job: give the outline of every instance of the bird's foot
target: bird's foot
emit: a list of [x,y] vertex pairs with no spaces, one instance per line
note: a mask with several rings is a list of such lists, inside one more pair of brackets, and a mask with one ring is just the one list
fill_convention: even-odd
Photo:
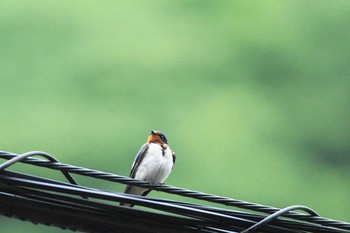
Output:
[[154,185],[153,184],[150,180],[149,181],[148,179],[144,181],[146,182],[150,185]]

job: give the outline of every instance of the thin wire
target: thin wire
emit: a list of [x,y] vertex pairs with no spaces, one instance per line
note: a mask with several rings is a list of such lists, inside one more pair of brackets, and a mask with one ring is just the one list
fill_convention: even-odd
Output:
[[[55,157],[45,152],[39,151],[30,151],[32,152],[27,152],[16,156],[0,165],[0,173],[4,171],[7,168],[13,165],[18,162],[22,162],[24,160],[29,158],[33,156],[40,156],[45,158],[52,163],[60,163]],[[69,173],[69,172],[62,170],[61,171],[62,173],[70,183],[74,185],[78,185],[77,183]],[[82,196],[82,198],[86,199],[86,197]]]
[[308,213],[312,216],[318,216],[318,214],[316,212],[309,208],[304,206],[299,205],[295,205],[295,206],[286,207],[286,208],[280,210],[269,216],[245,230],[239,233],[250,233],[255,232],[260,228],[261,228],[266,225],[270,222],[287,213],[293,210],[303,210]]
[[[28,158],[21,161],[21,162],[57,170],[64,171],[81,175],[120,183],[133,185],[178,195],[192,198],[236,207],[270,214],[276,213],[279,209],[272,207],[233,199],[204,193],[185,189],[167,185],[150,185],[147,181],[137,180],[123,176],[113,174],[89,169],[65,164],[59,163],[54,163],[34,158]],[[350,224],[345,222],[338,221],[314,216],[307,215],[295,212],[286,213],[285,217],[304,221],[346,230],[350,230]],[[0,151],[0,157],[6,159],[10,159],[17,156],[16,154]]]
[[[18,162],[20,162],[32,156],[41,156],[49,160],[50,162],[55,163],[60,163],[56,158],[49,154],[45,152],[39,151],[30,151],[32,152],[27,152],[16,156],[9,160],[5,162],[0,165],[0,172],[4,171],[7,168]],[[67,172],[63,170],[61,171],[66,178],[72,184],[78,185],[71,175]]]

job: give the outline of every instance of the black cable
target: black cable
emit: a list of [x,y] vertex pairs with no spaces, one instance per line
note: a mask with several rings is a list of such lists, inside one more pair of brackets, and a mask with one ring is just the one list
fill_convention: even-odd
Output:
[[309,208],[304,206],[298,205],[293,206],[287,207],[276,212],[275,213],[268,216],[264,219],[245,230],[239,233],[252,233],[266,225],[270,222],[287,213],[293,210],[303,210],[308,213],[312,216],[319,216],[316,212]]
[[[247,227],[255,222],[223,214],[196,209],[194,208],[181,206],[168,203],[163,203],[155,201],[149,200],[146,198],[141,198],[138,196],[124,194],[118,193],[114,193],[97,190],[92,190],[82,189],[79,187],[73,187],[62,185],[53,184],[49,184],[38,181],[27,180],[20,178],[7,177],[0,174],[0,180],[4,183],[17,186],[37,189],[63,193],[71,195],[83,195],[92,198],[97,198],[101,200],[130,203],[154,209],[171,213],[198,219],[204,221],[215,222],[229,226],[242,225]],[[129,209],[131,209],[127,207],[119,207]]]
[[[125,198],[126,200],[121,199],[124,202],[132,200],[133,202],[138,201],[136,204],[141,205],[146,207],[184,216],[197,219],[203,221],[201,225],[205,227],[210,227],[225,229],[231,231],[237,228],[245,228],[254,223],[253,221],[236,217],[213,211],[200,209],[195,206],[192,207],[183,205],[179,205],[170,201],[162,200],[154,200],[144,197],[96,190],[71,186],[69,185],[53,184],[35,180],[31,180],[15,177],[8,177],[0,174],[0,181],[5,184],[8,184],[14,194],[25,197],[36,197],[36,200],[44,201],[51,198],[50,204],[58,204],[62,201],[66,202],[72,199],[61,195],[64,193],[71,195],[82,195],[100,199],[101,200],[120,201],[121,198]],[[99,203],[93,203],[82,200],[75,199],[73,203],[65,206],[75,207],[74,209],[78,208],[85,211],[96,207],[100,207]],[[291,230],[270,225],[272,226],[267,226],[268,232],[283,233],[294,233],[300,231]],[[134,208],[130,208],[115,206],[127,210],[135,210]],[[36,191],[36,189],[50,191],[50,193],[46,193],[42,191]],[[59,192],[60,196],[52,194],[51,192]],[[14,189],[13,186],[20,187],[20,189]],[[5,188],[0,188],[0,190],[8,190]]]
[[[168,202],[179,205],[190,206],[194,208],[221,213],[238,217],[251,220],[257,222],[264,220],[266,216],[250,213],[233,210],[219,208],[215,207],[183,202],[170,200],[165,200],[157,198],[150,198],[148,199]],[[276,226],[281,226],[281,227],[299,230],[308,230],[314,232],[333,232],[331,233],[337,232],[348,233],[348,231],[336,229],[324,226],[316,225],[311,223],[298,221],[298,222],[293,221],[284,219],[283,220],[279,219],[275,219],[273,223]],[[308,208],[311,214],[313,210]]]
[[[151,185],[147,182],[133,179],[128,177],[118,175],[80,167],[64,164],[57,162],[50,162],[34,158],[27,158],[21,161],[21,162],[48,168],[77,174],[81,175],[125,184],[129,184],[141,187],[150,188],[156,190],[178,195],[211,202],[223,204],[228,206],[232,206],[244,209],[270,214],[276,213],[279,209],[268,206],[258,205],[260,204],[246,202],[229,198],[204,193],[166,185]],[[350,225],[349,223],[337,221],[316,216],[311,216],[295,212],[285,213],[284,217],[312,223],[341,229],[350,230]],[[0,151],[0,158],[11,159],[17,156],[16,154]]]
[[167,224],[170,226],[175,224],[178,228],[189,226],[193,227],[199,224],[205,224],[205,222],[200,220],[192,219],[185,218],[181,216],[171,216],[139,209],[133,208],[126,208],[111,204],[107,203],[90,200],[81,199],[74,196],[68,196],[61,193],[56,194],[51,192],[47,192],[43,189],[38,190],[10,185],[9,186],[0,188],[4,191],[16,195],[17,198],[20,198],[42,203],[59,206],[63,208],[69,208],[75,211],[79,210],[80,214],[78,215],[86,215],[83,213],[93,213],[97,216],[102,216],[105,218],[110,218],[117,215],[123,215],[126,217],[132,213],[133,218],[138,218],[145,222],[153,221],[156,219],[163,224]]

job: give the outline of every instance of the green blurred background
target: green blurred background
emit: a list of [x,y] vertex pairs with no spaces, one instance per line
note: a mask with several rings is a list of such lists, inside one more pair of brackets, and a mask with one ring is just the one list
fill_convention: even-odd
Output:
[[[279,1],[1,1],[0,6],[0,58],[1,150],[19,153],[34,150],[46,151],[63,162],[128,176],[134,156],[153,128],[166,132],[170,145],[177,154],[177,163],[166,184],[173,185],[278,207],[299,204],[307,205],[326,217],[350,222],[350,172],[350,1]],[[1,232],[63,232],[59,229],[35,225],[0,216]],[[122,191],[124,186],[77,177],[81,184],[103,189]],[[65,180],[57,173],[49,174],[47,170],[17,165],[17,169]],[[150,196],[169,198],[166,194],[152,192]]]

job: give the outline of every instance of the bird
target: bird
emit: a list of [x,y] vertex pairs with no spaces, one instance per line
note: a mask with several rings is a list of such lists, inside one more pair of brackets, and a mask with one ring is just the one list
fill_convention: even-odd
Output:
[[[140,180],[144,180],[152,184],[163,184],[170,174],[172,170],[176,160],[176,155],[170,148],[165,134],[160,131],[156,130],[152,130],[145,144],[143,144],[136,155],[132,165],[130,175],[129,177]],[[124,193],[136,195],[146,196],[152,189],[145,188],[129,185],[127,185],[125,189]],[[132,207],[134,205],[127,203],[120,203],[120,205]]]

